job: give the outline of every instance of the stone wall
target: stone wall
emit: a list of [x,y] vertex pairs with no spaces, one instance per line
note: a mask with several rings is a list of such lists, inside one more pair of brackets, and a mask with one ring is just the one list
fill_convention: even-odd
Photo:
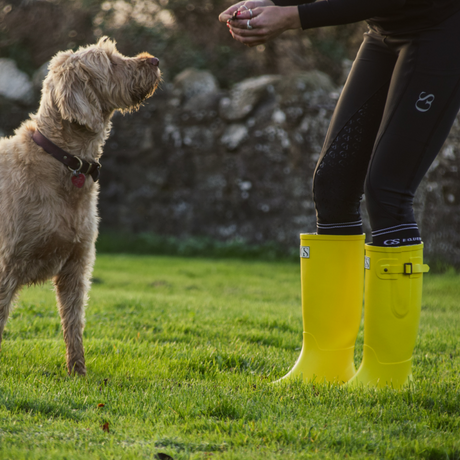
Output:
[[[267,75],[243,81],[229,91],[220,90],[214,77],[206,72],[188,69],[166,84],[136,113],[124,116],[117,114],[113,120],[113,131],[107,143],[102,161],[100,208],[101,228],[134,232],[150,232],[178,236],[208,236],[222,240],[241,238],[249,242],[275,241],[288,248],[297,246],[299,232],[315,232],[315,212],[311,197],[312,175],[339,91],[325,74],[316,71],[288,76]],[[459,176],[460,156],[460,125],[458,119],[447,141],[418,191],[415,207],[429,259],[460,266],[460,185]],[[0,130],[7,135],[37,106],[2,98],[0,113]],[[364,226],[369,230],[363,202]]]

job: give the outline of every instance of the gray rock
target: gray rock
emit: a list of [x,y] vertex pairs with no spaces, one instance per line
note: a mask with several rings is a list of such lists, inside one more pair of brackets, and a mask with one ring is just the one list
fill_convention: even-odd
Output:
[[282,77],[278,75],[266,75],[245,80],[234,86],[230,93],[229,97],[222,98],[220,102],[219,111],[220,116],[225,120],[230,121],[236,121],[241,120],[250,114],[255,107],[263,98],[269,92],[274,92],[274,86],[280,81]]
[[316,70],[306,72],[301,72],[290,75],[283,78],[277,88],[278,91],[284,102],[290,102],[298,99],[300,94],[309,96],[316,93],[327,94],[336,90],[337,89],[328,75],[323,72]]
[[188,100],[193,97],[208,95],[215,93],[219,90],[218,84],[216,79],[210,72],[199,70],[192,68],[187,68],[175,77],[174,82],[174,94],[179,97]]
[[15,61],[5,58],[0,58],[0,94],[9,99],[19,101],[25,103],[30,103],[33,99],[33,86],[27,74],[19,70],[16,65]]
[[243,124],[232,124],[227,127],[221,139],[222,144],[226,146],[228,150],[232,151],[238,148],[241,143],[248,137],[248,128]]

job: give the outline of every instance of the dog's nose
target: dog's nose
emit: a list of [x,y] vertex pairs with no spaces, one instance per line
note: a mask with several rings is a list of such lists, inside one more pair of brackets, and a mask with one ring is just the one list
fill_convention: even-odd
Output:
[[155,57],[151,57],[153,58],[148,58],[147,61],[151,64],[155,66],[158,66],[159,64],[159,59]]

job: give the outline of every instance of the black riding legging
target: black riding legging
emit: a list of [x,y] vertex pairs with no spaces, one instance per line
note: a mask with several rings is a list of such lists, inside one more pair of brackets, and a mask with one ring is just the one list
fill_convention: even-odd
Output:
[[360,202],[365,189],[366,203],[372,229],[373,245],[406,245],[421,242],[412,207],[415,191],[444,143],[460,107],[460,12],[440,24],[417,33],[386,36],[371,31],[366,34],[334,113],[315,173],[313,184],[314,199],[317,213],[317,230],[319,234],[362,234],[362,224],[360,216]]

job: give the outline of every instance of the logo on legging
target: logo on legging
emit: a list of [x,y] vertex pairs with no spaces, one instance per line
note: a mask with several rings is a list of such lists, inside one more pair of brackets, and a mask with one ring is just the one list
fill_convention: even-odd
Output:
[[398,245],[400,244],[400,239],[388,239],[390,240],[385,240],[384,243],[385,246]]
[[415,105],[416,109],[421,112],[426,112],[430,109],[435,97],[433,94],[428,94],[425,92],[421,92],[417,101]]

